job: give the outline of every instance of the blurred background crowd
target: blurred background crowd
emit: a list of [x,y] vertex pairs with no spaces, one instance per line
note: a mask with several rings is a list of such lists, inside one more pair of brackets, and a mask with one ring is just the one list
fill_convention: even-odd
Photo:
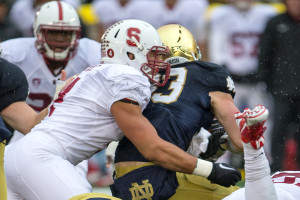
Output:
[[[81,22],[81,38],[86,37],[99,42],[102,35],[109,26],[120,20],[133,18],[143,20],[152,24],[155,28],[172,23],[181,24],[193,33],[202,53],[202,60],[216,63],[222,65],[228,69],[232,75],[236,89],[235,103],[241,111],[248,106],[252,108],[257,104],[264,104],[270,111],[270,119],[267,124],[266,140],[265,149],[271,164],[271,168],[273,172],[280,170],[300,170],[300,148],[298,144],[300,140],[299,128],[300,114],[300,0],[266,0],[262,1],[246,0],[64,0],[77,9]],[[0,0],[0,41],[21,37],[33,37],[33,24],[36,12],[43,3],[48,2],[47,0]],[[104,152],[93,157],[89,162],[89,180],[96,186],[105,186],[111,183],[112,167],[106,165],[107,158]],[[226,153],[219,159],[238,168],[243,169],[243,156]]]

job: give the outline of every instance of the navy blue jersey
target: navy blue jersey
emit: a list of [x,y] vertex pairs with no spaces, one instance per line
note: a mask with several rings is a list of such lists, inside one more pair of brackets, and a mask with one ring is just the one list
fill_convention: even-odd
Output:
[[[200,61],[195,61],[177,65],[171,69],[170,79],[164,87],[158,87],[153,91],[151,100],[144,111],[143,114],[157,130],[159,136],[165,140],[170,142],[186,151],[194,134],[200,131],[201,127],[208,129],[210,127],[213,117],[214,117],[210,110],[211,106],[211,100],[209,94],[212,91],[218,91],[231,94],[234,98],[235,91],[233,82],[227,70],[223,67],[212,63]],[[127,138],[124,138],[119,144],[116,151],[115,162],[126,161],[147,161]]]
[[[153,89],[151,101],[147,106],[143,113],[144,115],[156,129],[161,138],[172,143],[186,151],[194,134],[200,131],[201,127],[208,129],[211,125],[214,116],[211,112],[211,100],[208,92],[217,91],[231,94],[234,97],[234,84],[227,70],[221,66],[206,62],[196,61],[177,65],[171,69],[171,75],[169,80],[163,88],[157,87]],[[175,194],[178,183],[175,173],[155,165],[141,167],[131,171],[116,179],[111,187],[112,195],[124,199],[130,199],[151,197],[151,199],[156,200],[168,199]],[[115,162],[128,161],[147,161],[126,137],[120,141],[115,154]]]
[[[2,58],[0,58],[0,112],[5,108],[11,104],[18,101],[25,101],[27,97],[28,93],[28,83],[25,75],[23,71],[18,67]],[[0,141],[2,141],[9,138],[12,134],[10,132],[5,126],[1,117],[0,122]]]
[[2,58],[0,58],[0,112],[5,108],[11,104],[18,101],[25,101],[28,95],[29,89],[27,80],[25,75],[23,71],[18,67]]

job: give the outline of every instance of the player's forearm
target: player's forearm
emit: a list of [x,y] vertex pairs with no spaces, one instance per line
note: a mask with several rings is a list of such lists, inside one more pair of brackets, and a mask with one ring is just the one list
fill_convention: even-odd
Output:
[[194,170],[196,166],[197,162],[197,158],[192,156],[188,154],[178,147],[160,138],[157,133],[155,129],[149,121],[143,116],[139,107],[121,102],[117,102],[112,105],[111,110],[114,117],[118,125],[124,134],[135,146],[139,151],[146,159],[155,163],[161,166],[170,170],[191,174]]
[[195,168],[197,162],[197,158],[192,156],[188,154],[178,147],[160,138],[157,134],[155,129],[147,119],[143,117],[144,118],[140,120],[136,120],[134,127],[130,132],[130,134],[124,133],[146,159],[154,163],[170,170],[175,171],[191,174]]
[[239,129],[236,123],[234,116],[232,113],[228,112],[231,113],[225,116],[219,116],[218,119],[221,124],[224,128],[230,139],[232,147],[238,152],[242,152],[243,150],[243,148],[241,138],[241,134]]
[[14,129],[24,134],[27,134],[34,127],[37,114],[33,109],[26,104],[26,102],[15,102],[4,109],[1,113],[1,115],[6,122]]
[[241,139],[241,134],[238,126],[237,126],[234,114],[239,111],[234,104],[232,99],[226,99],[220,100],[220,98],[214,98],[213,107],[213,112],[214,114],[217,118],[221,125],[222,125],[229,136],[232,145],[236,150],[241,152],[243,151],[243,147]]
[[190,155],[185,152],[181,149],[174,145],[168,142],[162,140],[159,144],[154,144],[153,150],[149,156],[148,155],[148,159],[156,164],[168,169],[172,171],[180,172],[190,174],[192,174],[196,166],[197,162],[197,158]]

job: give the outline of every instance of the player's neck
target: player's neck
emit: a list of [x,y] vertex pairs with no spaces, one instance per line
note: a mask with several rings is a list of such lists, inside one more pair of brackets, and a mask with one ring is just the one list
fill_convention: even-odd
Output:
[[[57,61],[49,59],[48,59],[44,57],[45,62],[49,69],[54,75],[59,74],[60,74],[60,72],[61,70],[65,68],[68,62],[69,61]],[[58,70],[59,72],[57,72]]]

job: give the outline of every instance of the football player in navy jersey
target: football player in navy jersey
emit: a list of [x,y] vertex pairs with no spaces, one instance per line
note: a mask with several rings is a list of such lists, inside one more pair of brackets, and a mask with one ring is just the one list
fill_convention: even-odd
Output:
[[[212,63],[200,61],[201,55],[194,38],[188,30],[181,25],[171,24],[159,28],[158,31],[163,42],[171,50],[171,57],[165,58],[171,65],[170,79],[163,88],[153,87],[151,100],[142,114],[154,125],[160,137],[176,145],[185,151],[188,149],[194,135],[199,132],[201,128],[209,129],[212,123],[215,116],[228,134],[230,140],[226,144],[226,148],[234,152],[242,152],[241,132],[239,127],[236,122],[234,113],[240,112],[234,104],[233,99],[235,92],[234,84],[228,71],[223,67]],[[218,168],[231,168],[221,163],[213,163],[212,170],[217,173],[206,178],[191,175],[176,173],[165,169],[153,164],[151,161],[144,158],[127,138],[120,141],[115,153],[115,179],[114,183],[111,187],[112,194],[117,197],[123,199],[141,199],[145,198],[160,199],[192,199],[201,197],[205,199],[221,199],[229,194],[238,188],[233,186],[238,180],[233,185],[228,176],[228,182],[216,182],[212,176],[227,176],[227,174],[218,174]],[[158,80],[163,80],[163,77],[157,77]]]

